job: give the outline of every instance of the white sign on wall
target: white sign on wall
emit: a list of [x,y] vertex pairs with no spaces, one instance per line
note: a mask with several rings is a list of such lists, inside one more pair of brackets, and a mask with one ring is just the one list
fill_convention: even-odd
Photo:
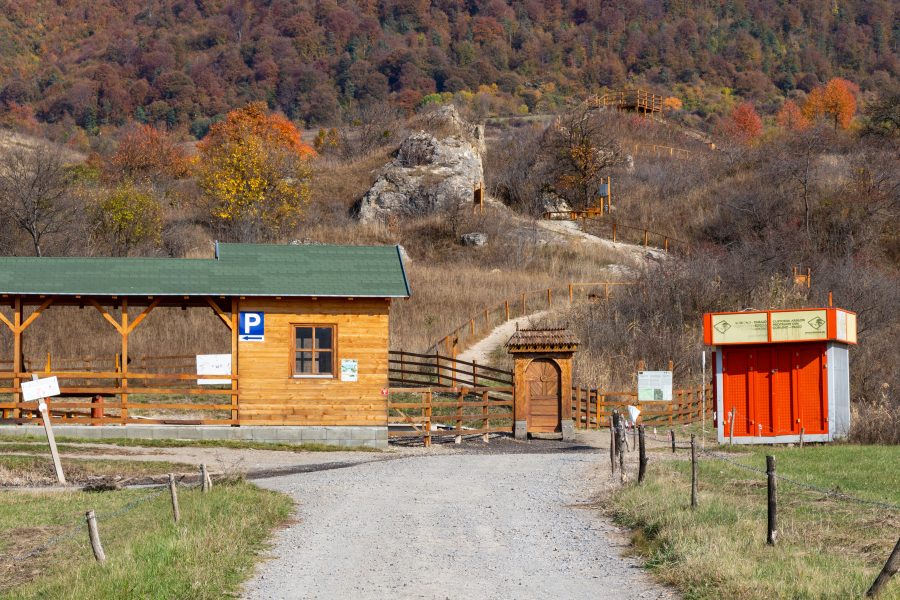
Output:
[[227,375],[228,379],[205,378],[201,378],[197,380],[198,385],[214,385],[231,384],[232,367],[231,354],[211,354],[209,355],[196,355],[197,374],[206,376],[211,375]]
[[672,401],[672,371],[640,371],[638,374],[638,401]]
[[341,359],[341,381],[354,382],[358,381],[358,361],[354,359]]
[[60,395],[60,391],[57,376],[22,382],[21,387],[23,401],[31,401]]

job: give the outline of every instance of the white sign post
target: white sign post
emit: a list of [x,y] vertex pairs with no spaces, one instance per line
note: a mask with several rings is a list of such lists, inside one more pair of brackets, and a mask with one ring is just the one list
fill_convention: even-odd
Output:
[[702,426],[701,431],[701,449],[705,449],[705,429],[706,413],[705,409],[706,399],[706,353],[704,349],[701,354],[702,370],[701,393]]
[[44,398],[61,395],[56,376],[40,380],[37,374],[33,374],[33,382],[23,382],[21,386],[23,401],[38,400],[38,409],[41,415],[47,437],[56,474],[59,483],[64,485],[66,482],[51,425],[48,408]]

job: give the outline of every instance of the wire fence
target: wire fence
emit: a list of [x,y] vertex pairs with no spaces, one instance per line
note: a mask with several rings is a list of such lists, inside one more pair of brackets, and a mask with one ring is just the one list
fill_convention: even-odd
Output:
[[[85,525],[85,518],[81,517],[63,530],[39,545],[23,553],[0,555],[0,561],[19,563],[44,553],[60,543],[80,535],[84,537]],[[146,486],[149,491],[145,494],[108,513],[96,513],[94,517],[97,522],[108,522],[123,516],[139,507],[151,502],[171,491],[169,484],[154,484]],[[211,486],[211,480],[203,464],[201,468],[201,475],[198,482],[189,484],[183,482],[188,475],[182,475],[175,479],[176,485],[186,491],[198,488],[209,490],[206,485]]]

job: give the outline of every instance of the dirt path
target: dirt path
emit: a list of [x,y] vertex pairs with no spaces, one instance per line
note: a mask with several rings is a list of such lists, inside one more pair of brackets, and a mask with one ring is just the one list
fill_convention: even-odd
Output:
[[476,361],[480,364],[486,364],[491,362],[491,355],[497,348],[506,343],[518,327],[528,327],[531,322],[537,321],[546,316],[550,311],[543,310],[505,322],[493,329],[488,335],[471,346],[457,356],[459,360],[471,362]]
[[676,594],[652,581],[636,559],[622,556],[628,537],[597,510],[587,505],[608,482],[604,451],[595,448],[542,451],[534,440],[516,453],[435,453],[348,468],[262,480],[259,485],[290,494],[298,503],[297,522],[277,534],[271,560],[262,564],[244,590],[248,599],[342,598],[355,599],[437,599],[557,598],[574,599],[675,598]]
[[539,220],[538,225],[544,229],[565,236],[575,241],[593,244],[624,255],[642,264],[652,259],[658,261],[666,258],[666,253],[661,250],[628,243],[616,242],[584,232],[575,221],[561,221]]

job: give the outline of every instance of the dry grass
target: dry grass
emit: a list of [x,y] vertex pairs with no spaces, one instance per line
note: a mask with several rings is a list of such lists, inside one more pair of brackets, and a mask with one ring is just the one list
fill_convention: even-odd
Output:
[[[766,546],[766,477],[716,460],[701,460],[699,508],[690,510],[690,466],[683,453],[678,460],[661,462],[652,456],[647,485],[626,487],[614,496],[613,513],[619,521],[637,530],[635,542],[659,576],[691,598],[793,599],[860,598],[879,571],[895,542],[900,515],[880,508],[832,500],[785,483],[779,483],[779,541],[775,547]],[[886,474],[883,465],[896,464],[900,457],[897,447],[833,445],[803,448],[759,448],[732,453],[731,457],[743,464],[764,469],[764,454],[775,454],[779,474],[811,484],[870,499],[898,503],[898,472]],[[885,592],[883,598],[900,598],[900,581],[894,581]]]
[[[126,460],[62,458],[61,461],[67,481],[74,484],[83,484],[102,479],[137,479],[170,473],[194,473],[197,469],[192,465],[162,461],[130,461]],[[5,454],[0,456],[0,486],[29,486],[52,485],[57,483],[52,463],[48,456],[33,456]]]

